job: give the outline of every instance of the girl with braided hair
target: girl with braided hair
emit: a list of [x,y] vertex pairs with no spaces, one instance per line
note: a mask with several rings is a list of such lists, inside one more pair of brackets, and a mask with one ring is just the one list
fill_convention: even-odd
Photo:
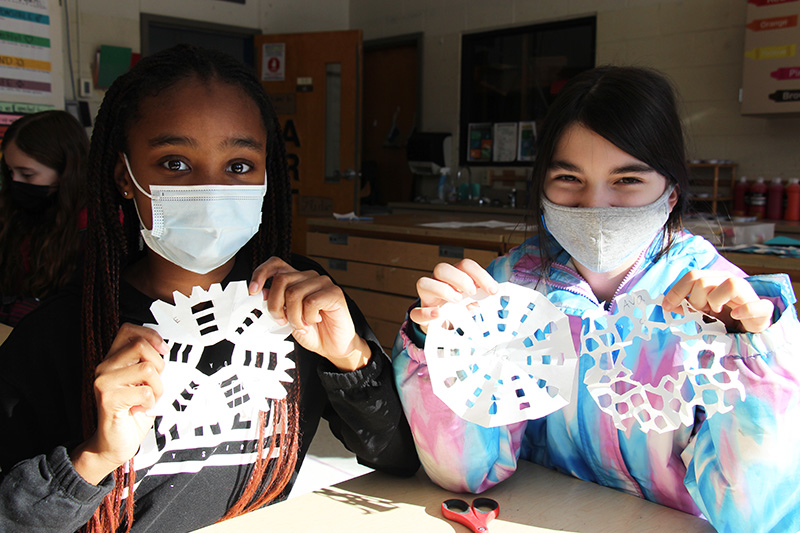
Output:
[[[322,416],[327,419],[334,434],[367,466],[400,475],[411,475],[419,464],[393,383],[391,366],[361,313],[315,262],[290,253],[290,190],[283,142],[277,118],[260,83],[246,67],[224,54],[183,45],[144,58],[111,86],[98,113],[89,156],[89,225],[83,286],[68,288],[24,319],[0,348],[0,435],[0,531],[188,531],[259,508],[287,496]],[[160,378],[169,349],[164,339],[145,325],[156,322],[149,308],[154,301],[173,302],[173,291],[189,297],[194,288],[247,280],[250,295],[263,294],[270,314],[280,324],[291,324],[294,370],[285,399],[272,401],[270,409],[237,418],[234,429],[209,421],[192,435],[149,415],[168,383]],[[226,365],[209,354],[211,367]]]

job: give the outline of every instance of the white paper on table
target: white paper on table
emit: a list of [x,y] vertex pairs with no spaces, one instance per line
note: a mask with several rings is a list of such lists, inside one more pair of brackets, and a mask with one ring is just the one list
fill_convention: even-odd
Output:
[[482,291],[474,298],[441,306],[439,318],[429,324],[425,347],[428,370],[434,393],[460,417],[485,427],[493,427],[545,416],[567,405],[572,399],[578,360],[570,333],[568,318],[543,295],[534,290],[507,282],[500,284],[497,294],[489,295]]
[[269,399],[283,399],[287,392],[284,384],[293,381],[287,370],[294,368],[294,362],[288,357],[295,345],[286,339],[293,331],[289,325],[281,326],[271,317],[261,294],[249,296],[246,281],[231,282],[223,291],[220,284],[213,284],[207,291],[195,286],[190,297],[174,292],[174,305],[161,301],[154,302],[150,307],[157,324],[145,324],[160,334],[171,350],[164,358],[165,366],[161,376],[165,392],[148,415],[163,416],[162,426],[170,427],[174,424],[186,428],[202,426],[204,421],[213,420],[225,428],[235,424],[235,418],[251,408],[269,411]]
[[[479,227],[484,227],[492,229],[505,229],[509,230],[518,229],[526,229],[526,227],[514,222],[507,222],[495,220],[490,220],[486,221],[469,222],[457,221],[436,222],[416,224],[421,227],[427,227],[443,229],[453,229]],[[526,226],[529,231],[536,228],[534,226]]]
[[[584,383],[602,411],[612,417],[617,428],[624,431],[635,419],[642,431],[666,432],[694,424],[694,406],[703,406],[708,417],[731,410],[733,406],[726,403],[726,393],[736,390],[740,399],[745,400],[745,390],[736,370],[728,370],[721,363],[722,358],[730,353],[733,340],[727,333],[725,325],[716,320],[706,322],[707,315],[695,310],[684,300],[681,304],[682,314],[664,313],[662,308],[663,296],[651,298],[647,291],[635,291],[615,298],[617,312],[610,314],[600,309],[588,315],[589,330],[582,336],[581,353],[590,356],[594,363],[585,374]],[[641,383],[634,378],[633,370],[625,367],[626,349],[634,353],[638,350],[637,339],[650,340],[656,332],[660,335],[670,334],[679,337],[683,358],[682,369],[674,376],[667,372],[657,384]]]

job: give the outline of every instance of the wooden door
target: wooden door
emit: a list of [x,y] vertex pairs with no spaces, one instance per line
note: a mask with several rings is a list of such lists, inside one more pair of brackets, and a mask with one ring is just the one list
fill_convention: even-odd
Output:
[[414,183],[406,153],[406,142],[413,131],[418,128],[419,116],[418,108],[419,82],[419,52],[416,38],[410,41],[371,46],[369,41],[365,44],[364,61],[363,180],[370,185],[370,202],[381,206],[391,202],[408,202],[413,199]]
[[293,251],[306,254],[307,218],[358,211],[362,82],[362,30],[255,36],[256,64],[263,85],[271,97],[283,129],[293,189]]

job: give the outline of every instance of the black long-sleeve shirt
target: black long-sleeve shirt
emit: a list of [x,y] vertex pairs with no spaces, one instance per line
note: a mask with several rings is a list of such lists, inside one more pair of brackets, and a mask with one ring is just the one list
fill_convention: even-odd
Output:
[[[96,487],[83,480],[73,467],[66,451],[82,440],[80,389],[81,379],[81,308],[79,288],[67,288],[21,321],[0,349],[0,531],[74,532],[88,520],[114,484],[110,475]],[[294,378],[300,381],[300,446],[295,474],[283,495],[288,494],[322,417],[327,420],[334,435],[367,466],[398,475],[413,475],[419,464],[411,435],[393,384],[392,367],[360,311],[348,297],[348,304],[356,330],[372,348],[370,364],[354,372],[341,372],[327,360],[295,343],[294,357],[296,366]],[[237,498],[246,482],[252,461],[252,442],[228,440],[208,449],[188,435],[177,453],[163,453],[155,464],[137,472],[136,503],[133,531],[190,531],[217,521]],[[142,324],[156,322],[150,312],[151,299],[124,282],[120,286],[121,321]],[[238,260],[224,282],[249,279],[251,274],[244,261]],[[291,263],[297,269],[324,272],[320,266],[303,256],[293,256]],[[157,440],[170,439],[167,427],[156,427]],[[238,445],[249,458],[231,450]]]

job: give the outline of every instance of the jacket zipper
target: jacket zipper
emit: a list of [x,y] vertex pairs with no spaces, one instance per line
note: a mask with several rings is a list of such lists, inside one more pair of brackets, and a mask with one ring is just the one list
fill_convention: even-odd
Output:
[[[609,433],[615,435],[614,454],[620,473],[626,477],[640,498],[644,498],[644,491],[636,479],[632,476],[622,455],[620,440],[620,430]],[[639,256],[634,264],[620,283],[609,302],[607,302],[608,308],[604,307],[606,311],[613,312],[614,303],[614,299],[620,294],[622,289],[639,270],[646,251],[645,249]],[[548,284],[554,287],[586,298],[598,306],[602,305],[592,292],[587,294],[568,285],[548,279]],[[588,284],[584,278],[576,271],[565,265],[552,265],[552,267],[563,271],[573,275],[584,282]],[[581,429],[582,439],[586,440],[585,436],[587,432],[585,420],[581,410],[577,408],[578,424]],[[595,473],[597,479],[603,478]],[[606,418],[611,419],[607,415],[603,414]]]

